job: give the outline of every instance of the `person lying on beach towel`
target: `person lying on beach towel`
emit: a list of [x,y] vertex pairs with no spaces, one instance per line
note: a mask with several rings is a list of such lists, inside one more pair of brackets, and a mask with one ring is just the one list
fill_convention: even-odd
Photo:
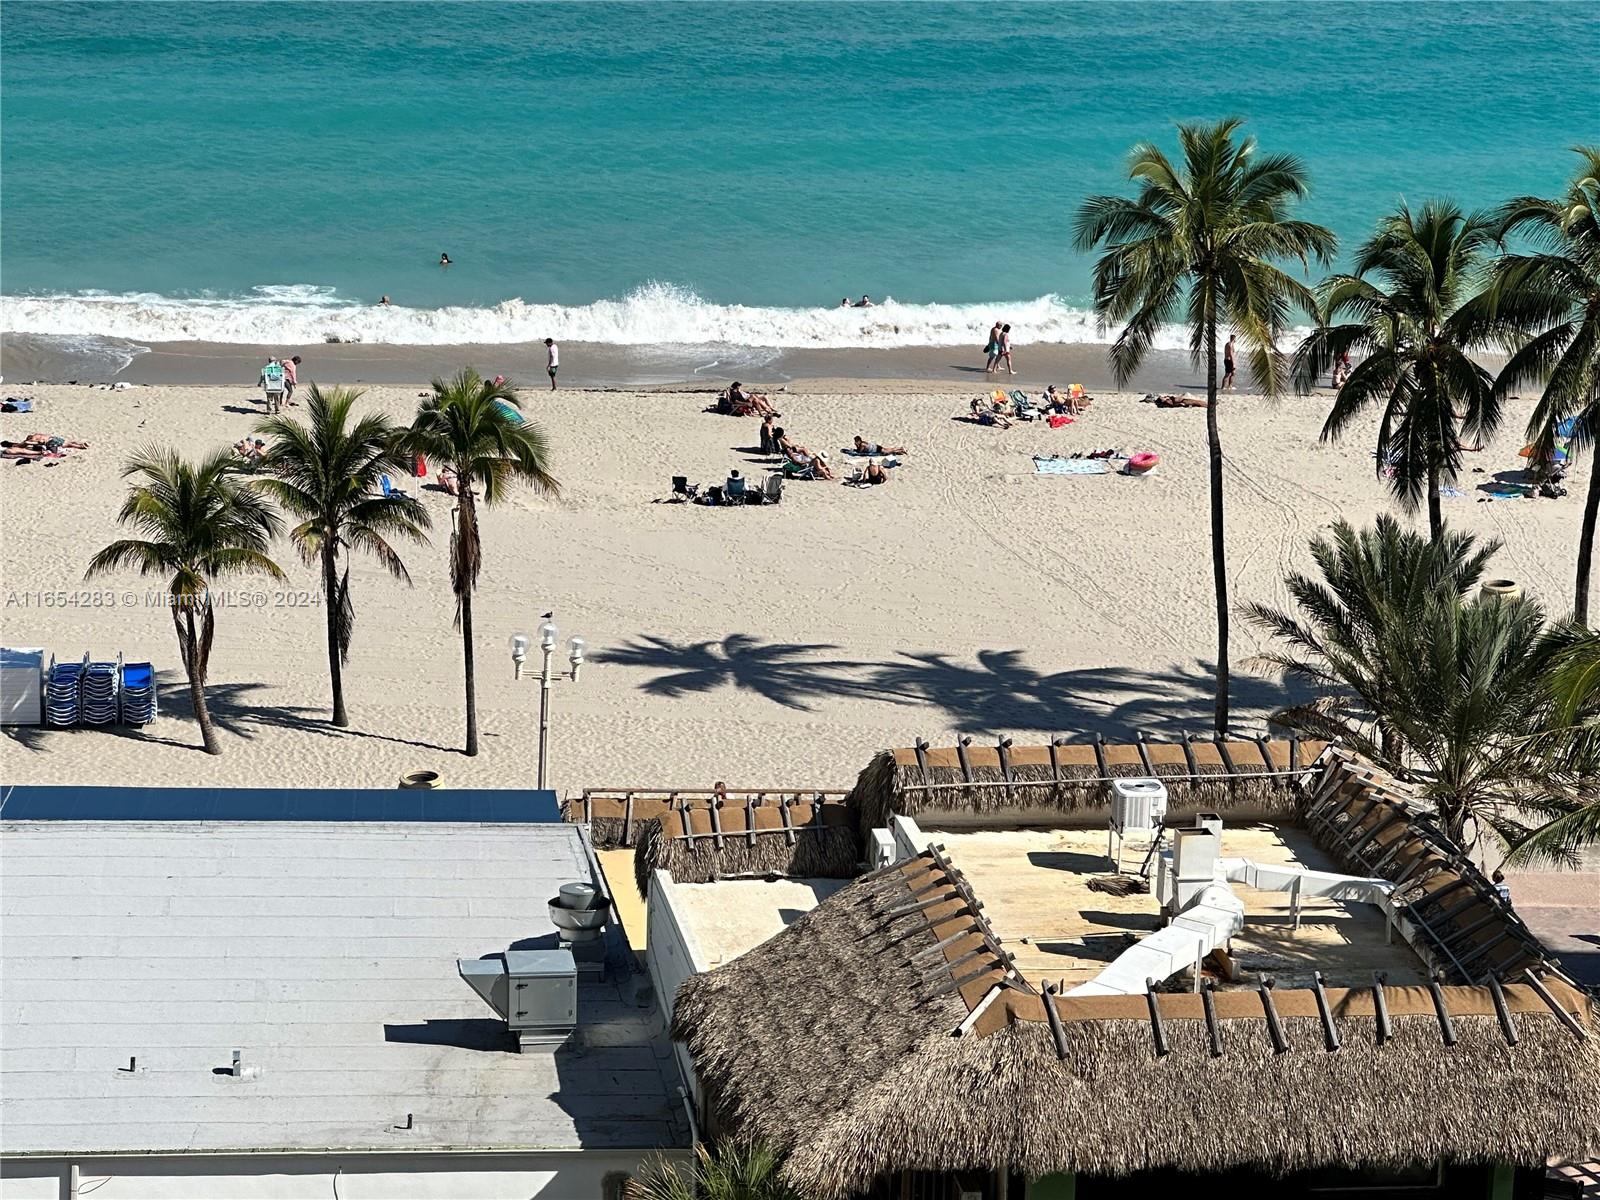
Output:
[[888,473],[882,465],[876,462],[870,462],[865,469],[855,477],[845,481],[846,486],[853,486],[859,488],[864,488],[886,483],[890,480]]
[[1147,394],[1142,401],[1153,403],[1159,408],[1204,408],[1208,405],[1205,399],[1185,393],[1180,395],[1165,394],[1161,395]]
[[1004,412],[992,407],[984,400],[980,398],[974,398],[970,405],[971,415],[969,419],[981,425],[997,426],[1003,428],[1010,428],[1012,423],[1010,419]]
[[894,447],[875,443],[870,443],[857,434],[854,438],[854,447],[851,453],[865,456],[898,455],[908,453],[905,446]]
[[80,441],[70,441],[58,435],[50,435],[42,433],[28,433],[22,443],[5,443],[9,445],[15,445],[35,447],[42,447],[49,450],[70,449],[88,449],[88,443]]

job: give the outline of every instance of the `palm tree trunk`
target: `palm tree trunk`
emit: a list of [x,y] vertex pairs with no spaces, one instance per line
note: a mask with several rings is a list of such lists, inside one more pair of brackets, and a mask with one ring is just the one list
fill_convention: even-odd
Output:
[[201,660],[202,651],[196,629],[192,604],[183,604],[183,618],[180,624],[178,611],[174,611],[174,621],[178,629],[181,653],[189,683],[192,707],[199,727],[205,752],[215,756],[221,753],[207,704],[204,683],[205,665]]
[[475,683],[471,591],[469,587],[460,595],[462,636],[463,642],[466,715],[466,743],[464,753],[471,758],[479,753],[477,719],[475,701]]
[[1575,590],[1574,617],[1579,624],[1588,626],[1588,603],[1597,515],[1600,511],[1600,452],[1596,452],[1591,461],[1591,471],[1580,532]]
[[1444,525],[1441,502],[1441,476],[1438,464],[1430,464],[1428,472],[1428,510],[1431,541],[1436,545],[1442,542],[1444,534]]
[[1218,648],[1216,665],[1215,730],[1219,736],[1226,734],[1229,725],[1230,707],[1229,618],[1224,521],[1223,460],[1217,410],[1216,323],[1214,313],[1207,311],[1207,433],[1210,476],[1211,538],[1217,621]]
[[337,590],[337,574],[332,539],[326,539],[322,552],[323,584],[327,623],[327,644],[332,697],[332,709],[331,724],[341,728],[348,727],[349,723],[345,705],[342,683],[342,652],[337,631],[340,618]]

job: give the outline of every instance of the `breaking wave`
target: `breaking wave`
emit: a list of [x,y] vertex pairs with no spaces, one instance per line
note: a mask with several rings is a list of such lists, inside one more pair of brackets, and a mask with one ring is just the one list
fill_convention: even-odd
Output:
[[[544,338],[618,345],[819,348],[950,346],[980,347],[994,319],[1010,322],[1017,345],[1048,343],[1089,344],[1110,340],[1097,331],[1093,314],[1051,295],[1029,300],[972,304],[906,304],[889,299],[868,309],[777,307],[712,303],[677,285],[651,281],[621,297],[572,306],[509,299],[489,307],[456,306],[428,309],[353,303],[328,287],[312,285],[263,285],[239,296],[172,297],[155,294],[16,295],[0,297],[0,329],[13,333],[115,337],[142,343],[181,341],[275,345],[343,341],[401,345],[498,344],[533,342]],[[1158,340],[1158,347],[1177,349],[1186,345],[1183,331],[1173,327]]]

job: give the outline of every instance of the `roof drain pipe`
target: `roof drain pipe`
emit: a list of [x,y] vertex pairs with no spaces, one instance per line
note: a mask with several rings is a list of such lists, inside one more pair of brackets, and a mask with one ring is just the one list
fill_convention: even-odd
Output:
[[700,1132],[692,1100],[687,1089],[681,1083],[676,1090],[683,1104],[688,1121],[691,1135],[691,1145],[700,1145]]

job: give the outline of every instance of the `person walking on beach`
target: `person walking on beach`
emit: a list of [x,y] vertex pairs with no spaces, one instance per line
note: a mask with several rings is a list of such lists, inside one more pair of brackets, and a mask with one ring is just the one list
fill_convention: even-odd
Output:
[[297,370],[302,360],[300,356],[296,355],[282,359],[281,365],[284,371],[284,398],[288,403],[293,404],[292,396],[297,386]]
[[285,384],[285,372],[282,363],[276,358],[269,358],[263,367],[258,378],[258,385],[263,389],[266,411],[269,415],[281,411]]
[[1221,385],[1221,390],[1229,391],[1233,390],[1236,370],[1235,353],[1235,335],[1230,335],[1224,349],[1224,375]]
[[1000,357],[1000,346],[1001,322],[997,319],[993,324],[989,332],[985,349],[986,359],[985,374],[992,374],[998,365]]
[[559,366],[559,348],[552,338],[546,337],[545,342],[547,349],[547,371],[550,381],[550,390],[557,390],[557,373]]
[[1002,325],[998,341],[999,355],[999,361],[1003,362],[1009,374],[1015,375],[1012,357],[1011,340],[1011,327],[1009,323]]

